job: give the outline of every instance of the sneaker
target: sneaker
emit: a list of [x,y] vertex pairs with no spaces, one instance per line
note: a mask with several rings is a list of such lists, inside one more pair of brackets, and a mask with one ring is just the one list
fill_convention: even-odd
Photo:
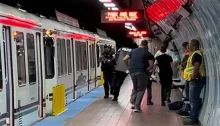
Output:
[[166,105],[164,101],[163,103],[162,101],[161,106],[165,106]]
[[109,98],[109,96],[107,95],[105,95],[104,98],[105,99]]
[[183,120],[183,124],[186,125],[199,125],[199,121],[193,120],[189,118],[187,118]]
[[133,111],[133,112],[138,113],[142,112],[141,111],[140,109],[136,109],[136,107]]
[[146,105],[151,105],[155,104],[151,101],[146,103],[148,104]]

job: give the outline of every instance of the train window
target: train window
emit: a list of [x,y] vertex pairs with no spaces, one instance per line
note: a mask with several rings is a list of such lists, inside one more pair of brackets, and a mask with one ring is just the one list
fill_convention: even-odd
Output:
[[71,74],[72,73],[72,69],[71,58],[71,49],[70,40],[67,40],[67,55],[68,69],[68,74]]
[[67,69],[66,56],[66,44],[65,39],[63,39],[61,40],[61,44],[62,56],[61,54],[62,58],[61,56],[62,60],[62,67],[63,71],[62,75],[66,75],[67,73]]
[[100,65],[99,59],[100,55],[99,53],[100,51],[99,47],[96,43],[96,55],[97,63],[97,67],[101,66]]
[[45,73],[46,79],[50,79],[54,77],[55,73],[54,66],[54,45],[53,47],[54,43],[53,38],[48,37],[44,37],[44,52],[45,68]]
[[95,68],[95,44],[92,45],[93,51],[92,53],[93,57],[93,64],[92,68]]
[[84,70],[88,69],[87,68],[87,60],[88,62],[87,53],[87,46],[88,48],[87,43],[83,43],[83,47],[84,51],[83,49],[84,55],[83,53],[84,65]]
[[61,41],[58,37],[56,41],[57,41],[57,55],[58,69],[58,76],[61,76],[63,72],[62,71],[62,56],[61,45]]
[[81,63],[80,62],[81,66],[81,70],[85,70],[84,69],[83,67],[84,67],[83,63],[84,65],[84,56],[83,58],[84,54],[84,50],[83,47],[84,43],[82,42],[80,42],[81,54],[80,55],[81,61],[80,59]]
[[18,81],[18,85],[20,86],[24,86],[22,85],[26,84],[26,70],[25,55],[24,37],[24,36],[23,32],[18,32],[17,30],[14,34],[15,39],[14,37],[14,39],[16,43],[17,60],[17,67]]
[[78,41],[75,42],[76,58],[76,71],[80,71],[80,44],[79,46],[80,42]]
[[27,46],[28,62],[28,68],[29,80],[29,84],[35,84],[36,82],[36,69],[35,54],[35,49],[34,36],[35,35],[31,34],[28,33],[26,37],[28,38],[26,38],[27,42]]

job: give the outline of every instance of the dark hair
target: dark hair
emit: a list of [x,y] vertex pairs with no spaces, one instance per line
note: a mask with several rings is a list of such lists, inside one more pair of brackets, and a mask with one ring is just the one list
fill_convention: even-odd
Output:
[[148,41],[146,40],[142,40],[140,45],[145,46],[145,47],[148,46]]
[[183,42],[182,45],[182,47],[186,48],[187,46],[188,44],[189,46],[189,42]]
[[163,53],[165,53],[167,48],[165,48],[167,47],[163,45],[163,47],[162,45],[160,51]]
[[194,39],[191,40],[193,46],[198,49],[199,49],[199,47],[200,45],[198,40]]
[[166,49],[168,46],[168,42],[163,42],[163,44],[161,45],[165,46]]

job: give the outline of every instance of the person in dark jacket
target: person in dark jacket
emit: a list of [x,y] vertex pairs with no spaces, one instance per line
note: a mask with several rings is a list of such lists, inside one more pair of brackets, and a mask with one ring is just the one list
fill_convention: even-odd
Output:
[[160,52],[163,53],[160,56],[156,57],[155,65],[154,70],[153,74],[154,73],[155,73],[156,64],[159,67],[160,71],[159,70],[159,75],[161,86],[161,105],[164,106],[165,106],[165,102],[166,100],[169,104],[171,102],[170,99],[171,90],[172,84],[172,78],[173,74],[172,67],[172,61],[173,63],[172,57],[166,54],[165,55],[166,49],[166,47],[165,46],[161,46]]
[[111,84],[112,78],[112,74],[114,66],[115,55],[111,48],[111,46],[105,46],[105,49],[101,56],[100,61],[101,59],[101,64],[102,64],[101,68],[103,72],[104,80],[104,86],[105,94],[104,98],[108,98],[109,96],[109,86],[110,88],[110,94],[113,94],[113,90]]
[[128,69],[127,66],[126,67],[123,61],[124,56],[128,53],[127,52],[131,51],[131,49],[125,48],[120,48],[117,52],[116,56],[115,61],[114,73],[112,85],[113,89],[113,94],[114,96],[113,101],[117,101],[118,100],[119,92],[120,94],[120,89],[127,75],[126,70]]

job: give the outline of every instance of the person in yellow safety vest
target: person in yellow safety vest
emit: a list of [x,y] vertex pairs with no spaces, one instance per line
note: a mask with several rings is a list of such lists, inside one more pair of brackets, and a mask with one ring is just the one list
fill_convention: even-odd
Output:
[[[189,42],[184,42],[182,45],[182,46],[184,50],[185,55],[184,56],[181,62],[181,67],[182,77],[184,78],[183,74],[184,76],[184,70],[186,67],[188,59],[190,54],[189,47]],[[189,99],[189,83],[187,80],[185,83],[185,92],[186,98],[185,96],[184,101],[188,101]]]
[[[188,59],[190,55],[189,46],[189,42],[183,42],[182,46],[185,54],[181,62],[181,70],[182,76],[184,79],[184,70],[186,67]],[[182,116],[189,116],[189,112],[188,112],[190,108],[189,105],[186,105],[185,107],[185,105],[176,113]],[[185,92],[185,96],[184,101],[189,101],[189,81],[185,80],[185,86],[184,90]]]
[[189,48],[191,54],[188,59],[186,67],[184,71],[184,80],[185,78],[188,82],[189,80],[189,99],[191,107],[190,112],[190,117],[183,120],[184,125],[199,125],[198,114],[201,107],[201,100],[200,96],[202,89],[204,86],[206,82],[205,77],[205,72],[204,59],[202,51],[199,48],[199,41],[195,39],[194,39],[190,41]]

